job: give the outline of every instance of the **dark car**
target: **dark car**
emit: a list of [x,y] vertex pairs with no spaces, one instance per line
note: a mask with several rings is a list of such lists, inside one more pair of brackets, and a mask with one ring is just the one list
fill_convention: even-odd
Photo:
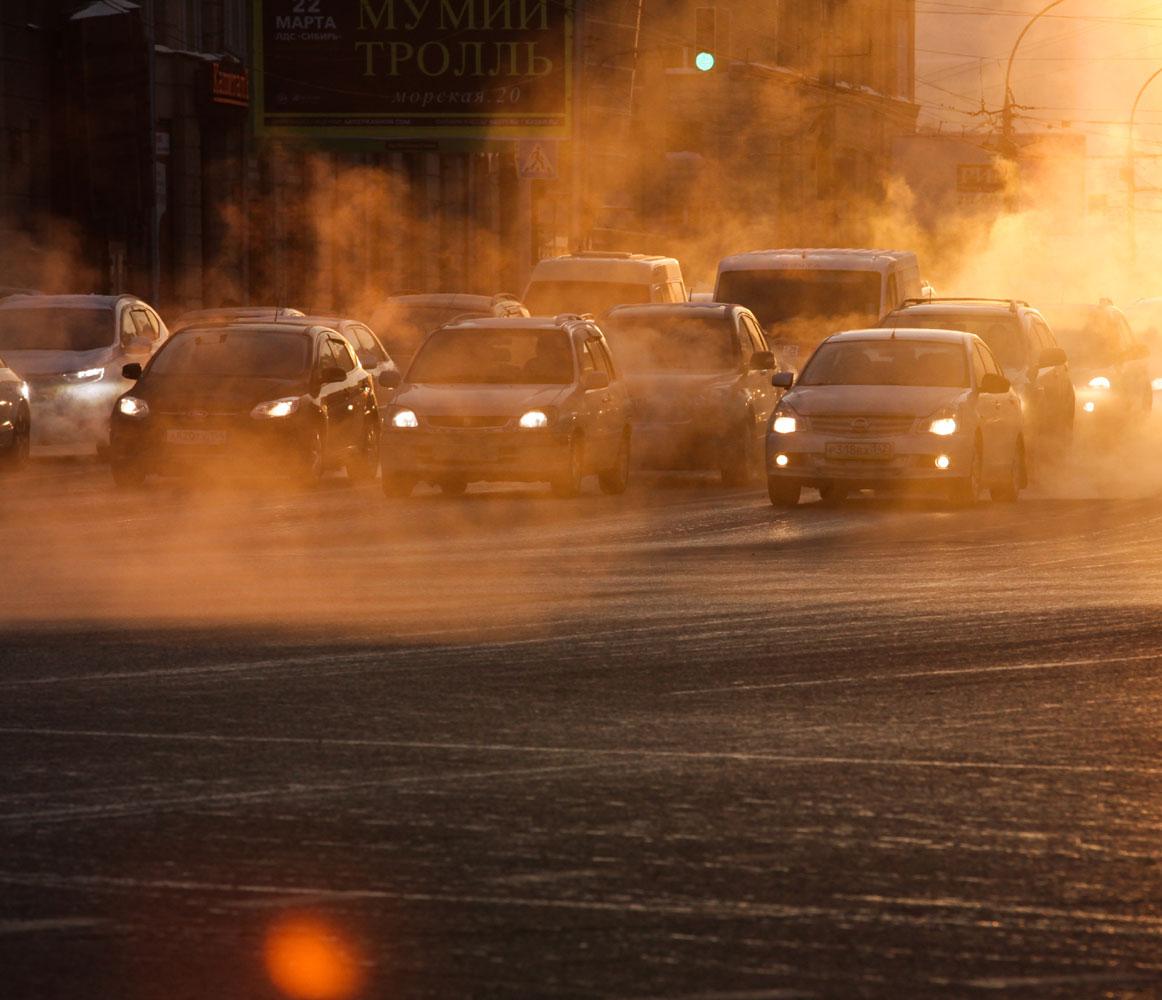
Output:
[[27,383],[0,359],[0,472],[11,472],[23,466],[28,459],[31,435],[30,389]]
[[114,480],[120,485],[139,485],[147,475],[199,464],[247,470],[261,466],[288,473],[305,484],[316,484],[327,468],[344,465],[352,479],[373,479],[378,467],[379,419],[371,378],[359,365],[348,343],[332,329],[308,324],[297,326],[282,323],[195,328],[176,333],[145,369],[129,364],[123,374],[138,383],[117,401],[112,418],[111,459]]
[[1060,306],[1050,312],[1056,336],[1069,358],[1082,429],[1113,429],[1150,412],[1153,404],[1149,349],[1132,331],[1125,315],[1108,301],[1095,305]]
[[909,299],[882,319],[879,325],[886,328],[939,329],[971,333],[981,338],[1002,366],[1004,373],[1021,398],[1030,447],[1035,442],[1062,442],[1068,440],[1074,428],[1075,393],[1066,353],[1059,345],[1049,325],[1041,313],[1024,302],[1008,300],[938,298],[934,299]]
[[726,485],[745,485],[761,469],[766,425],[781,392],[771,385],[771,376],[779,368],[753,313],[739,305],[680,303],[618,306],[611,311],[602,325],[616,361],[623,371],[634,405],[634,463],[656,469],[718,469]]
[[489,295],[458,293],[428,293],[424,294],[400,294],[388,299],[376,311],[372,323],[400,369],[405,370],[428,334],[441,327],[458,320],[529,317],[529,311],[512,295],[504,293]]
[[415,358],[397,394],[384,430],[381,457],[383,490],[387,496],[407,495],[420,480],[436,484],[445,492],[458,496],[473,481],[549,482],[560,497],[577,495],[585,475],[596,472],[603,493],[623,493],[629,473],[630,407],[626,386],[615,368],[601,329],[590,319],[574,317],[473,320],[450,325],[431,333]]

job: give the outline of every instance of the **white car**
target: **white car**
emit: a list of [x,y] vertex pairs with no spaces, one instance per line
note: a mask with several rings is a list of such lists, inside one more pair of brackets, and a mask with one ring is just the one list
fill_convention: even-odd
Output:
[[945,331],[897,329],[852,331],[827,338],[817,349],[796,381],[789,372],[773,376],[773,385],[789,389],[772,416],[767,435],[768,495],[775,506],[795,506],[804,487],[817,487],[825,501],[838,501],[854,491],[919,487],[941,491],[960,503],[974,503],[986,487],[997,501],[1014,501],[1027,482],[1024,429],[1019,398],[986,344],[974,334]]
[[125,363],[146,363],[170,334],[153,307],[131,295],[16,295],[0,302],[0,355],[27,383],[30,391],[32,442],[40,454],[101,452],[108,447],[110,418],[114,401],[133,384],[121,375]]

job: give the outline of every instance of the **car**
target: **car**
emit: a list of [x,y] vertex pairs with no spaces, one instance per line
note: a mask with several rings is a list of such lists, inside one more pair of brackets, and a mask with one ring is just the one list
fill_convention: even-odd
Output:
[[380,420],[370,376],[360,366],[349,344],[333,329],[313,324],[270,323],[189,328],[174,335],[147,366],[127,365],[123,375],[137,384],[118,399],[112,416],[111,463],[113,478],[119,486],[139,486],[148,475],[202,466],[248,471],[259,467],[287,473],[305,485],[316,485],[327,468],[345,466],[349,477],[359,481],[373,479],[378,469]]
[[1071,439],[1075,416],[1075,392],[1066,352],[1061,348],[1043,315],[1023,301],[1003,299],[926,298],[909,300],[882,318],[878,325],[885,328],[942,329],[973,333],[983,339],[1022,399],[1030,448],[1040,445],[1059,447]]
[[1149,413],[1153,405],[1149,348],[1132,331],[1125,315],[1107,299],[1096,305],[1077,305],[1060,307],[1049,312],[1057,340],[1068,354],[1082,428],[1088,430],[1113,430]]
[[384,302],[372,317],[372,325],[380,334],[382,340],[401,372],[405,370],[428,334],[446,324],[458,319],[525,317],[530,315],[529,310],[512,295],[505,293],[490,295],[459,293],[396,294]]
[[[286,320],[296,324],[308,323],[326,327],[336,331],[348,342],[364,370],[372,377],[373,384],[379,386],[379,376],[388,372],[398,372],[398,367],[372,329],[358,320],[336,316],[313,315],[308,317]],[[382,391],[380,405],[384,406],[389,393]]]
[[656,469],[717,469],[728,486],[748,484],[761,469],[766,424],[780,394],[771,384],[771,375],[779,369],[756,318],[748,309],[734,304],[684,303],[619,306],[611,311],[601,326],[625,379],[633,402],[633,433],[635,465]]
[[602,317],[613,307],[620,304],[638,304],[654,302],[671,303],[688,301],[689,295],[680,264],[675,258],[626,252],[604,251],[584,251],[540,260],[533,269],[522,299],[534,314],[559,314],[568,311],[593,314]]
[[974,334],[903,328],[852,331],[832,336],[817,349],[796,381],[789,372],[773,376],[775,384],[789,389],[774,412],[767,437],[768,490],[771,503],[784,508],[798,504],[803,487],[816,487],[826,503],[840,501],[852,491],[916,488],[945,492],[958,503],[973,504],[986,486],[996,501],[1015,501],[1028,480],[1021,401],[989,347]]
[[190,327],[243,322],[275,322],[285,319],[303,318],[306,314],[300,309],[282,306],[225,306],[221,307],[190,310],[179,316],[170,326],[171,332],[177,332]]
[[123,365],[130,362],[146,362],[166,340],[170,333],[151,305],[132,295],[18,295],[0,301],[0,355],[29,384],[32,420],[32,445],[42,453],[104,454],[109,441],[109,414],[115,401],[130,385],[121,375]]
[[0,473],[10,473],[23,467],[27,462],[30,451],[31,429],[30,389],[27,383],[0,359]]
[[452,496],[462,494],[471,481],[549,482],[557,496],[577,496],[585,476],[596,472],[602,492],[613,495],[625,491],[629,472],[631,418],[628,390],[612,359],[602,330],[590,317],[569,316],[471,320],[450,324],[431,333],[413,360],[393,402],[383,433],[381,459],[383,489],[386,496],[408,496],[419,481],[433,483]]

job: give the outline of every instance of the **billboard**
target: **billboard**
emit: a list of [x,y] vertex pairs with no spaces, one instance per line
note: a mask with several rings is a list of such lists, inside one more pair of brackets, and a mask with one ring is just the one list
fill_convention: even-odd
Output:
[[564,138],[568,133],[571,95],[573,0],[255,0],[254,100],[258,131],[266,134],[330,138]]

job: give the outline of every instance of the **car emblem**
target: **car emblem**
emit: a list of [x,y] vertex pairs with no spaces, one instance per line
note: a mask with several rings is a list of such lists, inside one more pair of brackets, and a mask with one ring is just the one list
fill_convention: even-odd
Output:
[[870,426],[868,419],[863,417],[859,417],[852,420],[851,425],[851,430],[856,433],[867,433]]

